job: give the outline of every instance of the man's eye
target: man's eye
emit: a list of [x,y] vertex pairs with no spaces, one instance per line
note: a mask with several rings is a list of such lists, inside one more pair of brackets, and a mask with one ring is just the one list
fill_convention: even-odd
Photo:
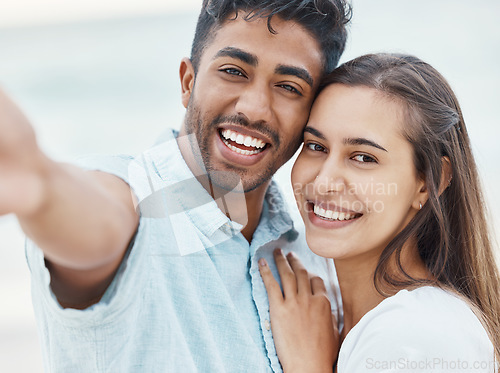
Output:
[[309,143],[305,146],[310,150],[317,152],[321,152],[325,151],[325,148],[322,146],[318,144],[314,143]]
[[227,68],[219,70],[221,71],[231,75],[238,76],[244,76],[244,75],[240,70],[233,68]]
[[302,96],[301,92],[294,87],[290,85],[286,84],[282,84],[278,86],[288,91],[299,95]]
[[377,163],[377,161],[372,157],[367,155],[361,154],[357,154],[359,155],[355,155],[352,159],[353,159],[358,162],[363,163]]

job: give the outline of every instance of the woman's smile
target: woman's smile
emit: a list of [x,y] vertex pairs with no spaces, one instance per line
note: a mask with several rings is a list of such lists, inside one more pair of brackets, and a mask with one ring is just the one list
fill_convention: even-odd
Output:
[[419,201],[425,200],[421,194],[423,183],[418,176],[415,169],[411,144],[402,135],[402,108],[399,102],[386,99],[375,90],[364,87],[349,87],[339,84],[333,84],[321,92],[313,107],[309,121],[304,133],[304,145],[292,171],[292,181],[298,205],[305,223],[307,240],[310,247],[316,254],[338,259],[374,250],[378,253],[408,223],[418,210]]
[[307,217],[312,224],[320,228],[333,229],[342,228],[358,221],[363,215],[363,214],[356,212],[352,210],[343,208],[336,204],[317,201],[307,201],[305,206],[307,213]]

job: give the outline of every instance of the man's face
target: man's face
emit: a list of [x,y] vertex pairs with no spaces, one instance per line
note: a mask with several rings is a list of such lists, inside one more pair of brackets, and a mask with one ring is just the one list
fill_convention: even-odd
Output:
[[306,30],[293,21],[284,21],[277,17],[272,18],[272,25],[277,34],[270,33],[267,27],[267,19],[243,20],[240,15],[234,20],[228,20],[217,32],[213,39],[206,47],[201,57],[196,78],[188,60],[181,67],[181,78],[183,86],[183,104],[188,108],[182,134],[196,134],[200,153],[194,152],[202,161],[213,182],[224,189],[233,189],[235,176],[242,181],[244,190],[248,192],[264,184],[294,154],[301,142],[302,134],[322,72],[322,54],[318,43]]

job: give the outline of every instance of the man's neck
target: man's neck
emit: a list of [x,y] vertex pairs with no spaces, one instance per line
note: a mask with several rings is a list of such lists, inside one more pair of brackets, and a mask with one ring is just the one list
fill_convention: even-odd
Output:
[[[220,198],[218,197],[226,195],[227,191],[223,190],[212,183],[208,177],[205,170],[200,166],[200,162],[196,160],[187,136],[178,136],[177,141],[181,153],[189,169],[198,180],[203,187],[212,197],[216,202],[220,210],[224,212],[231,220],[244,225],[241,233],[250,244],[254,233],[259,223],[265,197],[267,189],[270,183],[270,180],[264,183],[252,191],[244,193],[244,198]],[[234,214],[229,215],[228,211],[237,212],[241,212],[241,214]],[[226,205],[228,202],[232,203],[230,207]]]
[[245,226],[241,232],[248,242],[250,243],[252,239],[254,233],[258,226],[263,208],[264,201],[266,192],[269,185],[270,181],[268,181],[252,191],[245,194],[246,206],[248,217],[248,222]]

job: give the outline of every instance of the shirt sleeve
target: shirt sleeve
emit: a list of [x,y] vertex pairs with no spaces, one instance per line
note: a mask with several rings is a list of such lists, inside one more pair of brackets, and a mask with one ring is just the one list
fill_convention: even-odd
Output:
[[[143,270],[147,247],[137,244],[144,242],[148,229],[148,222],[141,219],[139,226],[128,248],[125,256],[112,282],[99,302],[83,310],[79,310],[61,307],[50,287],[50,273],[46,267],[43,251],[30,239],[26,240],[25,250],[27,262],[31,273],[31,281],[32,297],[35,313],[38,319],[44,320],[43,324],[49,327],[52,322],[61,323],[70,327],[95,326],[118,318],[124,309],[130,308],[135,299],[140,299],[140,293],[147,278],[148,271]],[[76,164],[86,170],[97,170],[115,175],[128,183],[128,165],[132,158],[128,156],[88,156],[77,160]]]

